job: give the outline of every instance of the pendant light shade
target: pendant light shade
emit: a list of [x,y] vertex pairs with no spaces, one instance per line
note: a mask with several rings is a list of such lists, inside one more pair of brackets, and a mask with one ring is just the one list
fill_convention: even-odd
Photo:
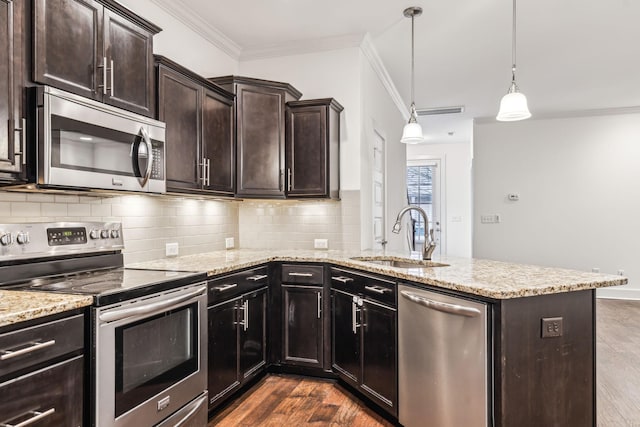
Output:
[[527,100],[524,94],[520,92],[516,82],[516,0],[513,1],[512,42],[512,79],[510,87],[507,94],[501,99],[499,112],[495,118],[499,121],[517,121],[530,118],[531,114],[528,108]]
[[410,117],[408,122],[404,127],[401,142],[407,144],[415,144],[423,142],[424,138],[421,125],[417,121],[417,114],[415,106],[414,93],[415,79],[414,74],[414,18],[422,14],[422,9],[419,7],[409,7],[403,11],[404,17],[411,18],[412,23],[411,30],[411,98]]
[[526,119],[531,117],[531,113],[530,113],[525,95],[518,91],[518,87],[513,84],[508,93],[501,99],[499,112],[496,118],[499,121],[517,121]]

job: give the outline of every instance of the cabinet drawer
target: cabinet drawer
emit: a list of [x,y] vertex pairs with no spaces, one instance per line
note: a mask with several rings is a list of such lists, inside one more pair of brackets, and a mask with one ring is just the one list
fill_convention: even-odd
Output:
[[11,373],[63,355],[71,352],[84,349],[84,316],[80,314],[72,317],[42,324],[0,335],[0,379]]
[[307,284],[323,285],[323,266],[317,266],[293,264],[282,264],[282,283]]
[[84,359],[82,355],[75,358],[0,384],[0,396],[11,397],[0,399],[0,425],[32,425],[40,427],[56,427],[63,426],[74,427],[82,425],[83,415],[83,385]]
[[392,307],[396,307],[396,282],[387,280],[381,278],[353,272],[336,268],[331,268],[331,287],[352,294],[364,296],[371,300],[386,304]]
[[209,305],[230,299],[239,295],[250,292],[268,285],[269,281],[267,266],[243,271],[211,280],[208,285],[208,297]]

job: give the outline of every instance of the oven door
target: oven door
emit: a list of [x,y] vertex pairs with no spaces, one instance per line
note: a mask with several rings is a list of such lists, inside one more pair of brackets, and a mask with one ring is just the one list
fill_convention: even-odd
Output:
[[165,191],[164,143],[165,133],[164,124],[151,119],[51,88],[45,86],[43,95],[42,132],[40,139],[41,156],[44,167],[40,183],[53,186],[80,187],[95,189],[122,190],[161,193]]
[[206,283],[190,286],[111,306],[94,309],[95,331],[95,354],[93,370],[96,383],[95,426],[148,426],[157,424],[206,391]]

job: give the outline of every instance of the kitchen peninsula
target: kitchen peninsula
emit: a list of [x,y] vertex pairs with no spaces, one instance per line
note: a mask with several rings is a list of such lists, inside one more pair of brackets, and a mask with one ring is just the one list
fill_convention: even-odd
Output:
[[[363,273],[373,280],[378,279],[438,292],[487,305],[487,334],[486,341],[488,365],[486,387],[488,398],[488,426],[538,426],[542,425],[583,426],[596,424],[595,351],[595,288],[622,285],[627,282],[627,278],[561,269],[484,260],[452,258],[438,259],[438,266],[423,268],[419,265],[402,268],[382,265],[378,262],[406,258],[399,254],[365,252],[269,250],[231,250],[170,258],[139,264],[135,267],[207,271],[212,278],[270,263],[271,309],[277,313],[270,324],[283,326],[280,292],[276,288],[283,285],[282,265],[320,265],[331,267],[331,273],[325,275],[323,295],[335,295],[333,280],[350,281],[349,272]],[[397,417],[397,406],[389,404],[388,412]],[[274,363],[286,365],[276,350]],[[331,277],[334,271],[347,273],[347,277]],[[376,285],[368,288],[384,294],[386,290]],[[325,329],[334,328],[326,315]],[[374,403],[388,399],[376,399],[378,393],[372,393]],[[401,395],[397,398],[402,402],[402,384],[397,384]],[[335,307],[326,302],[324,307],[335,311]],[[335,338],[325,340],[325,346],[329,345]],[[394,288],[393,296],[401,300]],[[339,371],[334,360],[332,367]],[[332,352],[325,352],[330,359]]]
[[[132,268],[178,270],[209,273],[209,372],[212,364],[212,292],[219,289],[242,288],[244,282],[259,282],[263,291],[246,291],[233,308],[242,335],[242,322],[248,324],[261,317],[254,311],[244,317],[239,312],[248,312],[253,294],[258,294],[263,302],[264,360],[253,373],[270,372],[290,372],[339,378],[371,404],[379,407],[392,419],[398,419],[398,412],[402,413],[403,384],[397,380],[398,367],[402,365],[402,340],[397,339],[397,318],[403,315],[398,288],[412,288],[418,291],[427,290],[464,301],[481,303],[487,307],[486,336],[478,340],[486,349],[486,386],[481,401],[488,419],[479,421],[479,425],[508,426],[535,426],[544,425],[583,426],[596,424],[595,386],[595,288],[626,284],[624,277],[476,259],[440,258],[431,267],[417,264],[402,268],[382,264],[406,259],[402,254],[363,252],[284,250],[246,250],[240,249],[183,256],[127,265]],[[389,362],[392,369],[382,377],[392,382],[377,389],[366,378],[352,381],[343,368],[339,347],[345,344],[331,331],[337,327],[338,297],[351,287],[360,297],[360,305],[354,304],[354,312],[367,313],[367,302],[377,294],[384,304],[373,303],[372,309],[388,305],[391,351]],[[302,322],[303,336],[312,336],[315,330],[307,319],[316,320],[316,295],[318,327],[318,360],[312,361],[304,353],[310,347],[307,339],[304,348],[296,344],[296,322]],[[18,302],[2,306],[2,324],[11,326],[29,320]],[[21,292],[29,302],[32,318],[46,315],[47,311],[32,306],[41,301],[43,308],[51,303],[47,298],[34,300],[33,293]],[[354,316],[354,334],[348,321],[346,337],[355,336],[358,321],[368,328],[378,319]],[[371,348],[380,348],[380,336],[368,344],[363,331],[360,349],[371,352]],[[300,320],[295,320],[290,311],[294,302],[298,304],[296,315]],[[365,353],[359,372],[367,372]],[[64,295],[56,294],[56,305],[60,305]],[[68,295],[69,300],[78,304],[78,296]],[[346,310],[351,317],[351,297]],[[16,301],[16,292],[11,292],[11,301]],[[215,399],[210,383],[210,399]],[[436,384],[424,384],[425,389]],[[392,390],[389,399],[385,391]],[[452,384],[460,379],[450,378]]]

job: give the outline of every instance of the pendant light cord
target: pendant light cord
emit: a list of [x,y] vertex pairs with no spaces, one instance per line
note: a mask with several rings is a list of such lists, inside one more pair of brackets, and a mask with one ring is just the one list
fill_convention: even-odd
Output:
[[512,15],[512,81],[515,85],[516,60],[516,0],[513,0]]
[[[415,105],[415,95],[414,90],[415,84],[414,61],[414,39],[415,41],[414,32],[414,20],[416,16],[412,15],[411,20],[412,23],[411,28],[411,102],[412,106]],[[413,112],[410,113],[413,115]]]

